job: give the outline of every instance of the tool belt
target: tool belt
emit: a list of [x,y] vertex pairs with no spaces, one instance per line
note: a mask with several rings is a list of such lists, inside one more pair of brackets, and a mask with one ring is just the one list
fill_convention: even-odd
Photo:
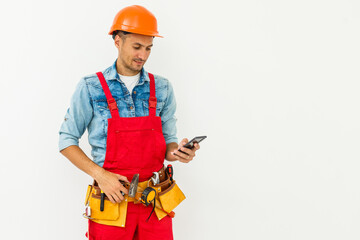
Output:
[[[119,203],[112,203],[105,195],[103,212],[100,210],[101,200],[101,190],[95,180],[92,185],[88,185],[85,201],[86,210],[83,216],[97,223],[102,224],[121,227],[125,227],[128,203],[132,202],[135,204],[143,204],[142,197],[145,189],[149,190],[148,187],[151,187],[156,192],[155,197],[155,201],[152,202],[156,216],[160,220],[168,215],[173,218],[175,214],[172,210],[179,205],[186,197],[177,185],[175,180],[172,180],[165,171],[163,167],[159,172],[160,183],[155,185],[153,183],[151,179],[138,183],[137,191],[134,198],[124,194],[124,200]],[[129,183],[125,183],[124,185],[129,191]]]

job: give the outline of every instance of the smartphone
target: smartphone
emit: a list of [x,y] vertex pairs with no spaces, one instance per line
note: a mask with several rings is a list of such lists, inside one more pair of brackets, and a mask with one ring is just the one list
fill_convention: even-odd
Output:
[[[193,139],[183,146],[184,147],[191,149],[194,147],[194,143],[199,143],[206,138],[208,137],[206,136],[196,136],[198,137],[194,137]],[[177,151],[187,154],[186,153],[180,150]]]

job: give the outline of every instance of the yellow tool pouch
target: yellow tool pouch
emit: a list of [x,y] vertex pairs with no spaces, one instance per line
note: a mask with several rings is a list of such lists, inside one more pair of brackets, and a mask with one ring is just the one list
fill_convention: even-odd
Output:
[[159,195],[160,202],[164,210],[169,213],[170,212],[176,208],[181,202],[185,200],[186,197],[185,196],[178,186],[175,181],[173,181],[169,188],[164,191],[160,192]]
[[186,198],[185,196],[178,186],[175,181],[172,181],[172,183],[168,177],[167,179],[159,184],[152,186],[156,191],[157,192],[156,201],[156,205],[155,212],[159,220],[160,220],[167,215],[172,216],[173,218],[174,215],[173,210]]
[[160,191],[162,192],[158,193],[159,199],[163,209],[164,210],[169,213],[174,209],[186,198],[185,196],[178,186],[175,181],[173,181],[169,188],[168,188],[164,191]]
[[101,200],[99,195],[100,189],[98,186],[89,185],[88,188],[85,203],[87,210],[83,216],[97,223],[102,224],[114,226],[125,227],[127,208],[128,201],[127,200],[127,195],[123,196],[126,198],[120,203],[112,203],[106,196],[104,202],[104,211],[100,211],[100,204]]

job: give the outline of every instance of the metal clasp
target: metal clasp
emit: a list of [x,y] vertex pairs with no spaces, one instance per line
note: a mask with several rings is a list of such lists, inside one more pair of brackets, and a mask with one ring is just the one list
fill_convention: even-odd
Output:
[[91,217],[91,209],[88,203],[87,203],[85,207],[85,212],[83,213],[83,217],[89,219],[94,219],[92,218]]
[[160,183],[159,173],[157,172],[153,172],[154,176],[152,177],[151,178],[151,179],[153,183],[153,185],[156,185]]

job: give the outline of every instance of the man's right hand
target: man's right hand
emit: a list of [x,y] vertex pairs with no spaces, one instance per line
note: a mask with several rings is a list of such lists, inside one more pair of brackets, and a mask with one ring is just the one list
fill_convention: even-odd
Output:
[[112,203],[120,203],[123,199],[124,201],[124,196],[120,193],[122,192],[126,194],[128,194],[128,190],[121,184],[120,180],[124,181],[129,183],[128,179],[124,176],[110,172],[104,169],[97,175],[96,180],[100,188],[106,195]]

